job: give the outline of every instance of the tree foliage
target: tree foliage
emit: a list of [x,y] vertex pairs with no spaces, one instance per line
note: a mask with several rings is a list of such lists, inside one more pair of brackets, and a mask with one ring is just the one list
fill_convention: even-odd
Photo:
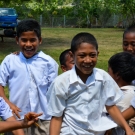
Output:
[[21,16],[24,18],[31,17],[33,18],[40,15],[41,14],[48,18],[55,16],[61,16],[65,15],[67,16],[80,18],[78,19],[81,20],[79,25],[81,26],[82,24],[87,25],[87,26],[92,24],[92,22],[96,17],[104,26],[105,24],[111,15],[116,14],[118,14],[122,16],[131,24],[131,23],[135,23],[135,0],[0,0],[0,7],[11,7],[16,9],[20,17]]

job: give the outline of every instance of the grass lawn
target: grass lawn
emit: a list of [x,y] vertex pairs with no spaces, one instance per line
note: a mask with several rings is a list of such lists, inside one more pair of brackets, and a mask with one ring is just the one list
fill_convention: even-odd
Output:
[[[72,39],[77,33],[82,32],[88,32],[93,34],[96,38],[98,42],[99,46],[99,55],[98,60],[97,67],[101,68],[107,71],[107,62],[110,57],[111,56],[116,53],[122,51],[122,39],[123,29],[116,29],[118,28],[112,29],[93,28],[42,28],[42,36],[43,40],[42,44],[39,49],[53,57],[59,64],[59,56],[62,51],[68,48],[70,48],[70,43]],[[4,57],[12,52],[17,51],[19,51],[19,48],[14,39],[8,38],[4,38],[4,43],[0,42],[0,63],[4,58]],[[6,89],[6,94],[8,97],[7,87]],[[61,71],[59,68],[59,73],[60,75]]]

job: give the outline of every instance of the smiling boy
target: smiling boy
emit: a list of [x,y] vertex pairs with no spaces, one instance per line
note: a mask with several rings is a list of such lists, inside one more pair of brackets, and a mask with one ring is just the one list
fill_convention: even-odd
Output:
[[[50,135],[104,135],[105,131],[109,129],[117,126],[116,123],[123,127],[128,135],[134,135],[134,134],[129,127],[118,109],[115,105],[122,97],[122,93],[118,86],[112,78],[106,72],[101,69],[95,68],[97,62],[98,54],[98,44],[95,38],[92,34],[86,32],[82,32],[77,34],[72,40],[71,45],[71,50],[73,54],[73,58],[76,65],[70,70],[60,75],[54,80],[49,89],[47,93],[48,107],[48,113],[52,116],[50,126]],[[115,122],[109,119],[107,115],[103,111],[105,105],[109,114],[111,115]]]
[[[40,51],[38,53],[38,48],[42,41],[41,33],[41,29],[39,23],[36,21],[32,19],[25,19],[27,20],[23,20],[18,24],[17,29],[17,34],[16,41],[20,48],[21,52],[17,55],[11,54],[7,56],[6,57],[3,61],[1,65],[0,80],[0,96],[2,96],[9,105],[13,112],[18,118],[23,119],[24,119],[24,115],[29,112],[34,112],[38,113],[43,112],[43,115],[39,117],[39,118],[38,122],[41,128],[40,129],[34,126],[31,127],[25,130],[25,134],[31,135],[48,135],[49,133],[48,129],[51,117],[47,112],[48,105],[47,104],[46,93],[50,85],[54,79],[57,75],[58,71],[58,66],[54,59]],[[4,88],[7,84],[9,88],[9,101],[7,98],[4,92]]]

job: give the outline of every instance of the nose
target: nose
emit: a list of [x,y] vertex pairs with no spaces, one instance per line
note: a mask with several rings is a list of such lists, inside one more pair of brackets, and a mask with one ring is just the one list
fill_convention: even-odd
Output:
[[132,45],[128,45],[127,47],[127,51],[132,51],[133,50],[133,46]]
[[92,62],[91,58],[88,56],[86,57],[84,62],[87,63],[88,63]]
[[32,45],[30,41],[27,41],[26,44],[26,46],[31,47]]

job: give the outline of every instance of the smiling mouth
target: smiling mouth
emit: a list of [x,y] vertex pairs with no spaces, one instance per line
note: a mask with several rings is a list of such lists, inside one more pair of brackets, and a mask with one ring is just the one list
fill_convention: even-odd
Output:
[[35,50],[34,49],[23,49],[27,52],[31,52]]

